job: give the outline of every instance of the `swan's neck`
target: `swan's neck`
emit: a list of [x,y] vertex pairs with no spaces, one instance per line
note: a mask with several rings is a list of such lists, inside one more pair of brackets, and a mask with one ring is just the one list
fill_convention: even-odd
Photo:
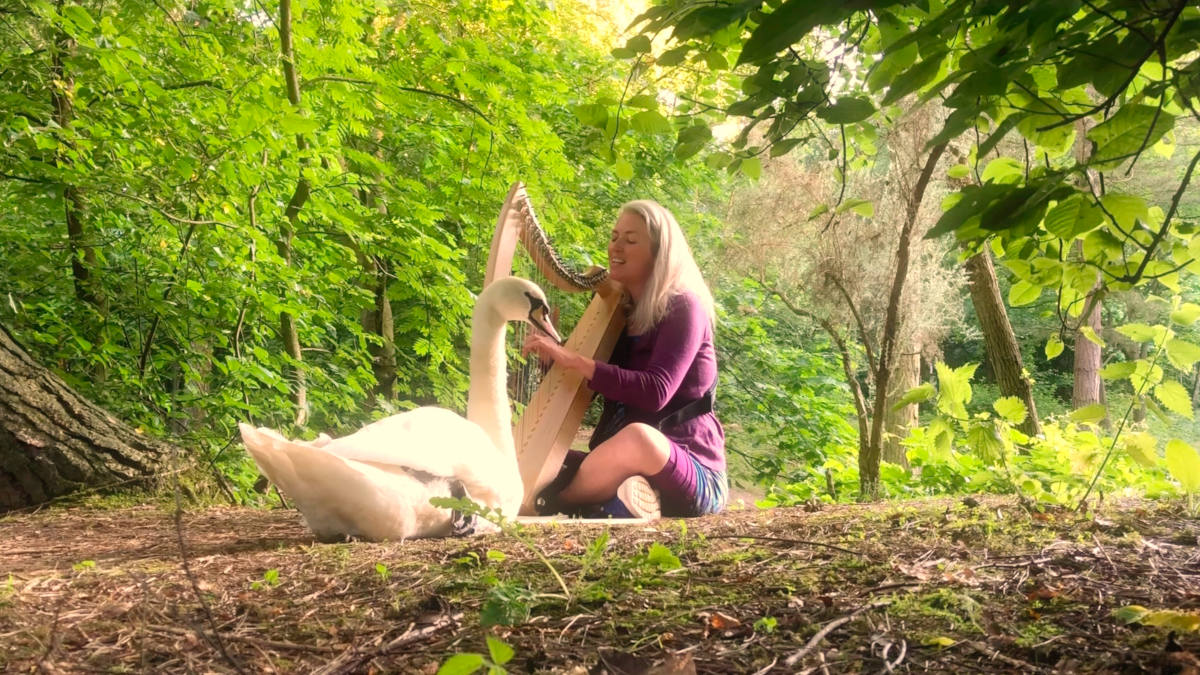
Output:
[[489,436],[504,456],[516,456],[512,430],[512,417],[507,392],[505,337],[506,324],[494,311],[476,311],[473,317],[470,359],[470,383],[467,418],[479,425]]

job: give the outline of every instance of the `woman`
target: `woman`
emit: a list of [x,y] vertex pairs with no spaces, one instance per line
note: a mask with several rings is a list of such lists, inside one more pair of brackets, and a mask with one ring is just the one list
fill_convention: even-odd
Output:
[[712,394],[718,377],[713,337],[714,313],[712,296],[701,275],[677,221],[669,211],[654,201],[638,200],[622,206],[608,245],[610,277],[624,286],[633,306],[610,363],[599,362],[567,349],[543,335],[530,333],[523,349],[580,374],[605,398],[605,409],[596,433],[607,438],[593,437],[590,454],[571,452],[560,475],[540,494],[544,512],[577,511],[580,506],[601,505],[596,515],[656,517],[661,514],[687,517],[716,513],[724,508],[728,489],[723,429],[712,411]]

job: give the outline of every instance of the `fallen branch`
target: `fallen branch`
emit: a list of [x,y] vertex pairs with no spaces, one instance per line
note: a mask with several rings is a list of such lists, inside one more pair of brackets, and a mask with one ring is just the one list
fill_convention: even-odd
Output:
[[880,601],[863,606],[844,616],[830,622],[820,630],[800,649],[785,659],[784,663],[788,668],[793,667],[796,663],[810,652],[831,632],[837,628],[853,620],[859,615],[870,610],[890,605],[890,601]]
[[372,650],[360,652],[352,648],[318,670],[314,671],[314,675],[343,675],[360,671],[366,662],[426,638],[459,622],[464,615],[460,612],[440,615],[431,623],[420,628],[411,627],[395,639]]

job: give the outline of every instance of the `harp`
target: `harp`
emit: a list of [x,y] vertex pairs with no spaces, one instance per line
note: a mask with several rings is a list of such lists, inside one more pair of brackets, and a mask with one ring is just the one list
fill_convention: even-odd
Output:
[[[485,287],[495,279],[513,274],[513,264],[519,242],[542,278],[535,281],[571,293],[592,292],[593,296],[566,341],[567,348],[599,360],[607,360],[625,322],[622,308],[623,288],[608,278],[607,269],[594,268],[582,273],[567,268],[539,224],[523,184],[517,181],[510,189],[500,212],[490,251],[484,282]],[[534,515],[533,501],[538,492],[555,477],[591,401],[591,393],[581,376],[554,365],[544,375],[514,426],[514,437],[519,467],[525,491],[520,515]]]

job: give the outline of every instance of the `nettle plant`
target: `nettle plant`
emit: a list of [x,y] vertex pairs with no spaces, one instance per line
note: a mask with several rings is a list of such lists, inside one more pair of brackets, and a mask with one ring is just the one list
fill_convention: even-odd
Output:
[[[1084,501],[1098,484],[1109,491],[1132,488],[1149,495],[1170,494],[1177,491],[1158,467],[1160,439],[1145,430],[1128,431],[1124,420],[1112,435],[1102,433],[1099,423],[1108,415],[1104,405],[1086,406],[1061,419],[1045,420],[1041,436],[1031,437],[1017,429],[1028,413],[1023,403],[1014,396],[996,399],[989,410],[968,412],[972,397],[971,379],[978,364],[968,364],[955,369],[938,362],[936,383],[925,383],[908,391],[897,405],[932,401],[936,413],[925,425],[914,428],[905,442],[915,478],[905,481],[941,491],[962,492],[998,491],[1016,493],[1029,508],[1041,504],[1067,505]],[[1200,491],[1200,455],[1186,442],[1173,438],[1165,444],[1165,465],[1195,509],[1195,494]],[[1145,387],[1155,374],[1160,381],[1163,373],[1150,356]]]

